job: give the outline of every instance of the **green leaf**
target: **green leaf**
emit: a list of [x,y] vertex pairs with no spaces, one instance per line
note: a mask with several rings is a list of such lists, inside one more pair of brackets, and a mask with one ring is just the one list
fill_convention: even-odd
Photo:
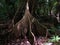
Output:
[[49,41],[54,42],[58,42],[60,39],[60,37],[58,36],[54,36],[50,38],[53,38]]

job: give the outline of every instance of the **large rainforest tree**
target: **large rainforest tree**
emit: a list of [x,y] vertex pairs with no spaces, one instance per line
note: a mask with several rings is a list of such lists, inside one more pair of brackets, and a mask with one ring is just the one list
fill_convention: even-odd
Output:
[[[33,18],[31,19],[32,21],[30,22],[35,22],[31,24],[34,25],[32,27],[33,33],[38,36],[40,35],[41,36],[45,36],[49,35],[49,37],[53,35],[57,35],[60,36],[60,0],[28,0],[29,10],[29,12],[31,16],[29,18],[34,17],[34,20]],[[17,35],[22,34],[20,33],[22,32],[22,33],[24,36],[23,32],[25,33],[24,31],[18,32],[20,31],[17,31],[17,27],[19,26],[21,27],[19,29],[22,27],[27,27],[27,26],[21,26],[22,25],[28,25],[28,26],[28,28],[26,28],[30,30],[29,25],[30,27],[29,23],[30,24],[28,20],[28,16],[29,15],[25,15],[26,8],[26,6],[27,0],[0,0],[0,37],[1,35],[0,39],[3,40],[5,40],[2,42],[6,42],[4,41],[8,39],[7,38],[8,36],[6,35],[10,35],[11,37],[14,37],[12,36],[11,35],[15,35],[14,36]],[[34,38],[32,37],[31,36],[31,32],[30,34],[29,30],[27,34],[29,34],[29,37],[27,38]],[[21,22],[25,22],[24,24],[20,23]],[[25,16],[25,17],[23,20],[24,14]],[[28,23],[26,24],[26,23],[26,19]],[[23,29],[26,30],[25,28]],[[33,40],[28,40],[31,41]],[[28,12],[26,13],[28,14]],[[43,31],[43,35],[42,33]],[[3,43],[1,44],[3,45]],[[21,21],[22,20],[24,21]],[[35,30],[36,29],[38,30]],[[14,31],[11,31],[12,30]],[[23,39],[23,36],[22,37]]]

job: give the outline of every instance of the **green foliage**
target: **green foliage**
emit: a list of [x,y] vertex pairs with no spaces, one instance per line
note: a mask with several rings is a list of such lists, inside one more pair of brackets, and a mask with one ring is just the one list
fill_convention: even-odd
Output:
[[52,35],[55,35],[57,30],[57,28],[53,27],[51,27],[48,31],[52,33]]
[[[0,13],[0,17],[3,17],[1,15],[4,15],[4,17],[7,16],[8,11],[10,15],[14,15],[15,13],[15,9],[16,11],[19,6],[23,6],[23,3],[26,1],[22,0],[11,0],[8,2],[5,1],[7,0],[0,0]],[[36,15],[40,16],[41,15],[49,15],[49,14],[51,11],[52,9],[54,14],[55,12],[56,14],[56,8],[55,8],[57,4],[57,1],[55,0],[45,0],[41,1],[43,0],[38,0],[37,3],[38,3],[35,10]]]
[[[18,0],[8,0],[11,2],[9,2],[5,0],[0,0],[0,21],[4,21],[5,22],[9,20],[9,15],[14,15],[14,11],[17,9],[14,9],[18,6],[14,6],[15,4],[14,3]],[[9,5],[9,3],[10,3],[10,4]]]
[[48,41],[50,42],[58,42],[60,39],[60,38],[57,34],[57,36],[50,37],[53,38]]
[[55,15],[57,2],[56,0],[42,0],[44,1],[40,0],[38,1],[37,10],[36,8],[37,15],[52,15],[50,14],[52,10]]

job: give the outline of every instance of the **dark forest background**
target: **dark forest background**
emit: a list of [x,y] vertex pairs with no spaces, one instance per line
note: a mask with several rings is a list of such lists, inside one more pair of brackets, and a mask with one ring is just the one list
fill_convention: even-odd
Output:
[[[48,28],[50,34],[56,35],[55,34],[59,36],[60,36],[60,0],[29,0],[28,4],[29,2],[29,10],[32,16],[33,16],[42,24]],[[24,15],[26,7],[26,4],[27,0],[0,0],[0,35],[3,35],[7,33],[7,29],[8,30],[11,28],[13,27],[10,27],[10,25],[14,25],[21,20]],[[14,23],[12,23],[12,20],[14,20]],[[38,26],[38,25],[37,24],[37,26]]]

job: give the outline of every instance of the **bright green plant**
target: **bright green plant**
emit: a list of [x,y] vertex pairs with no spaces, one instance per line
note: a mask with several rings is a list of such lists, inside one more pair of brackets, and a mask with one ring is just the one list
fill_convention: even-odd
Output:
[[57,34],[57,36],[50,37],[53,38],[48,41],[50,42],[58,42],[60,39],[60,38]]

